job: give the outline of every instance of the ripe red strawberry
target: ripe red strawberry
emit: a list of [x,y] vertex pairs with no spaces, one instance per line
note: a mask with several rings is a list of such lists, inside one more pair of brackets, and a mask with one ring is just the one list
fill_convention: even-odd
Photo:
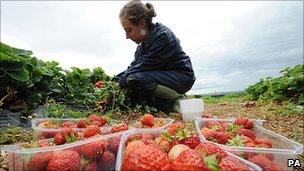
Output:
[[57,131],[42,131],[41,134],[42,134],[40,138],[44,138],[48,139],[49,138],[53,138],[56,134],[57,133],[59,132]]
[[148,133],[145,133],[141,134],[141,139],[147,139],[145,140],[151,139],[152,140],[153,139],[153,135]]
[[240,136],[238,135],[234,137],[230,140],[228,140],[228,144],[226,144],[230,146],[245,147],[243,146],[248,147],[255,147],[255,145],[254,141],[250,138],[246,136],[242,135]]
[[195,134],[192,135],[192,136],[185,139],[180,142],[185,145],[186,145],[192,149],[194,149],[199,143],[200,145],[200,140],[198,136]]
[[101,134],[101,131],[99,127],[95,125],[89,125],[83,132],[83,136],[84,138],[88,138],[94,136],[98,134]]
[[253,140],[255,140],[256,136],[254,132],[251,130],[242,128],[238,130],[237,133],[239,135],[243,135],[248,137]]
[[138,148],[141,148],[141,146],[145,145],[143,141],[139,140],[135,140],[130,142],[126,145],[126,147],[124,153],[124,155],[127,155],[131,152]]
[[226,144],[229,139],[231,139],[231,137],[227,132],[215,131],[211,131],[207,137],[205,137],[207,140],[222,144]]
[[228,125],[226,123],[217,121],[206,121],[205,126],[203,127],[211,128],[209,129],[220,131],[225,131],[227,129]]
[[183,125],[182,123],[178,121],[179,122],[172,123],[167,129],[168,134],[171,135],[175,135],[178,130],[181,129],[182,129]]
[[141,117],[140,122],[143,123],[141,124],[149,127],[153,127],[154,125],[154,119],[155,119],[153,115],[149,114],[145,114],[145,115]]
[[57,145],[61,145],[66,143],[67,142],[65,136],[62,132],[59,132],[55,135],[54,140],[54,144]]
[[181,152],[182,154],[182,152],[187,150],[190,149],[189,147],[183,144],[178,144],[174,146],[170,149],[170,150],[168,154],[169,159],[172,163],[180,154]]
[[253,123],[249,118],[245,117],[238,117],[240,118],[236,118],[234,122],[235,124],[243,126],[243,128],[248,129],[252,129],[253,127]]
[[249,160],[250,161],[256,164],[262,168],[263,170],[264,171],[278,171],[282,170],[277,164],[270,160],[266,157],[262,155],[257,155],[250,157]]
[[174,139],[170,142],[169,147],[169,149],[173,149],[171,148],[178,144],[180,144],[180,140],[176,139]]
[[48,147],[51,145],[49,144],[48,143],[45,139],[41,140],[38,140],[38,146],[41,147]]
[[73,128],[74,126],[75,125],[71,122],[69,121],[65,121],[61,123],[59,127],[64,128]]
[[217,156],[215,157],[219,160],[224,157],[227,156],[227,153],[219,147],[214,144],[213,144],[209,142],[203,142],[205,143],[200,143],[194,150],[198,152],[202,158],[204,158],[208,156],[216,154]]
[[90,123],[91,123],[95,122],[96,125],[96,122],[96,121],[100,123],[98,125],[102,126],[108,123],[107,119],[106,119],[103,117],[93,114],[94,115],[90,115],[89,118]]
[[114,133],[123,131],[128,130],[128,125],[125,123],[120,123],[122,124],[114,125],[111,129],[111,133]]
[[228,156],[222,158],[219,164],[219,168],[226,171],[250,171],[250,169],[244,164],[239,160],[238,160],[235,158]]
[[68,170],[80,170],[80,156],[76,151],[70,150],[63,150],[65,151],[61,151],[55,152],[53,156],[49,162],[47,168],[48,171]]
[[99,158],[104,151],[105,151],[105,142],[101,141],[96,141],[98,142],[94,142],[87,144],[83,144],[81,147],[81,153],[86,157],[89,159],[95,159]]
[[78,128],[86,128],[88,124],[86,120],[80,120],[79,122],[78,120],[77,127]]
[[31,156],[27,164],[27,169],[25,170],[37,171],[46,170],[48,164],[51,158],[52,158],[53,152],[39,152],[41,153],[37,153],[32,155]]
[[255,141],[256,148],[257,147],[272,148],[272,144],[269,140],[262,138],[257,138],[253,141]]
[[197,152],[191,149],[184,151],[172,162],[172,166],[171,169],[174,170],[178,171],[183,170],[193,170],[208,171],[208,170],[200,156]]
[[170,142],[160,136],[161,137],[158,137],[154,140],[159,149],[160,149],[165,152],[168,153],[170,149],[170,145],[169,147]]
[[115,137],[110,140],[109,147],[112,152],[116,154],[118,150],[119,145],[121,137],[122,136],[119,136]]
[[201,133],[206,137],[208,137],[210,132],[212,131],[212,129],[205,127],[204,126],[201,130]]
[[96,162],[93,161],[85,165],[84,169],[82,170],[87,171],[94,171],[98,170],[98,166],[97,166]]
[[110,151],[105,151],[101,156],[101,162],[100,162],[102,170],[111,170],[111,167],[112,169],[115,163],[115,154]]
[[127,144],[135,140],[141,140],[142,136],[141,134],[134,134],[130,135],[127,139],[126,144]]
[[99,89],[99,88],[103,88],[105,85],[103,81],[101,80],[95,83],[95,87]]
[[125,154],[122,163],[121,171],[131,170],[169,170],[171,164],[166,153],[165,153],[159,149],[152,146],[147,145],[143,144],[140,148],[136,148],[129,152],[130,153]]

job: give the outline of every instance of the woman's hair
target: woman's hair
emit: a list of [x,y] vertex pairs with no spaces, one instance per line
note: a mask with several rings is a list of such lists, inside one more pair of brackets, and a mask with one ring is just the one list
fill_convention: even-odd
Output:
[[123,6],[123,7],[120,12],[119,17],[123,17],[127,19],[129,19],[130,22],[135,25],[138,25],[141,19],[145,19],[146,20],[148,29],[150,29],[152,20],[152,18],[156,16],[156,14],[153,5],[150,3],[146,3],[145,5],[138,0],[132,0]]

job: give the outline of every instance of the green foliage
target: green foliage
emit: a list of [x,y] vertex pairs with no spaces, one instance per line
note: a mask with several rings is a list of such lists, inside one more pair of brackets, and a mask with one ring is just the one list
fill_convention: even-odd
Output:
[[1,131],[0,138],[0,145],[3,145],[16,143],[20,141],[30,141],[32,139],[33,135],[32,135],[33,133],[22,129],[21,127],[8,127]]
[[238,102],[242,101],[243,94],[239,93],[228,93],[228,94],[220,96],[214,96],[206,95],[208,96],[203,96],[203,99],[204,103],[209,104],[213,104],[227,102],[234,102],[238,101]]
[[245,91],[246,91],[246,99],[255,100],[278,101],[280,102],[285,101],[292,101],[297,103],[300,105],[304,105],[304,82],[303,65],[297,65],[292,68],[286,68],[280,72],[283,75],[277,78],[272,78],[270,77],[262,79],[257,83],[248,87]]
[[68,108],[65,104],[55,103],[48,103],[46,104],[45,105],[45,109],[43,114],[47,117],[56,118],[81,118],[89,116],[87,112],[81,112],[77,110],[73,110]]
[[91,73],[89,77],[91,81],[92,84],[94,84],[100,80],[109,81],[110,81],[111,77],[105,74],[104,70],[100,67],[96,67],[98,68],[94,68],[92,73]]
[[[48,99],[53,99],[57,102],[63,103],[69,105],[85,107],[89,109],[97,108],[101,105],[97,102],[107,102],[102,105],[102,111],[108,111],[110,110],[117,111],[121,108],[127,109],[129,104],[128,99],[126,96],[126,91],[120,89],[118,84],[110,81],[112,78],[105,74],[104,70],[99,67],[95,68],[92,73],[89,69],[81,69],[76,67],[72,67],[71,70],[64,70],[60,67],[58,62],[52,61],[48,62],[44,62],[32,56],[32,52],[11,47],[2,43],[0,45],[0,76],[1,80],[0,85],[0,104],[1,108],[6,108],[18,110],[23,109],[24,113],[28,113],[35,109],[38,104],[42,104]],[[94,84],[98,81],[103,81],[105,85],[103,88],[96,88]],[[79,114],[69,111],[65,111],[69,116],[78,117]],[[55,114],[51,117],[66,117],[61,114]]]

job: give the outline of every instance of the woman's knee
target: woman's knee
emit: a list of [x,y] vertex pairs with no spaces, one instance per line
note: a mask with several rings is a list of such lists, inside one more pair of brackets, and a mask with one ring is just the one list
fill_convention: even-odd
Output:
[[134,74],[130,74],[126,79],[126,84],[130,89],[134,89],[144,91],[148,91],[156,88],[156,83],[148,79],[146,75],[143,74],[145,73],[132,73]]

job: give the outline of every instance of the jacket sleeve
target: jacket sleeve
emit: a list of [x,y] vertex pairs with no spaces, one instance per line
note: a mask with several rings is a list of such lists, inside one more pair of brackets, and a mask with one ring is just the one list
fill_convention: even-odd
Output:
[[155,38],[153,42],[151,42],[150,46],[148,49],[147,53],[143,54],[139,54],[140,56],[138,59],[137,63],[129,68],[128,67],[127,74],[129,74],[142,71],[157,70],[166,69],[164,68],[168,61],[170,56],[172,56],[175,52],[174,53],[174,48],[170,48],[170,46],[168,38],[165,34],[162,34]]

